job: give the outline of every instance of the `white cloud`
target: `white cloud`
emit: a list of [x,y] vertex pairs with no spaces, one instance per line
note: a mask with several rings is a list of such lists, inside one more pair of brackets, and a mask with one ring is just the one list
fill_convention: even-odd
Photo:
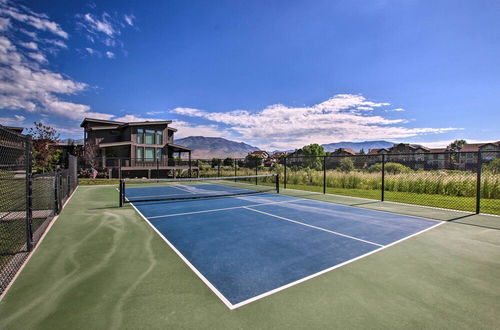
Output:
[[296,107],[290,107],[280,104],[272,105],[256,112],[241,110],[226,112],[209,112],[198,109],[186,108],[177,108],[171,111],[172,113],[185,116],[202,118],[214,122],[215,127],[220,127],[245,140],[265,148],[297,148],[310,143],[327,143],[345,140],[354,141],[361,140],[402,138],[435,133],[443,133],[457,128],[411,128],[402,126],[408,121],[404,119],[390,119],[367,113],[372,109],[390,106],[388,102],[377,102],[371,101],[360,95],[339,94],[325,101],[312,106]]
[[[104,11],[100,16],[92,13],[76,14],[77,23],[76,24],[78,29],[86,38],[89,41],[95,46],[92,47],[96,49],[98,42],[109,48],[119,47],[123,48],[124,46],[123,42],[119,38],[125,28],[134,26],[135,17],[132,15],[110,14]],[[106,51],[102,50],[103,55],[104,54],[109,58],[113,58],[116,54],[116,52]]]
[[19,115],[15,115],[12,117],[0,117],[0,124],[6,126],[10,126],[23,125],[24,120],[27,119],[23,116]]
[[177,139],[189,136],[195,136],[218,137],[231,138],[231,132],[225,129],[221,129],[216,125],[199,125],[190,123],[183,121],[174,121],[171,126],[179,130],[175,134],[175,138]]
[[44,42],[48,44],[62,48],[67,48],[67,46],[63,41],[54,39],[43,39],[43,43]]
[[31,52],[26,54],[27,56],[35,60],[40,63],[47,63],[48,61],[46,57],[43,55],[44,54]]
[[0,31],[6,31],[10,26],[10,19],[2,17],[0,17]]
[[[23,25],[27,25],[40,31],[48,31],[60,38],[67,38],[67,33],[62,30],[57,23],[53,22],[44,14],[36,13],[21,5],[5,0],[0,0],[1,15],[6,15],[12,18],[15,24],[9,24],[7,33],[0,36],[0,77],[0,108],[5,110],[20,111],[43,114],[50,114],[73,119],[80,119],[91,114],[95,116],[112,117],[111,115],[90,112],[90,106],[64,101],[62,97],[78,93],[88,88],[85,83],[79,82],[47,68],[48,60],[46,54],[47,50],[41,49],[37,33],[26,30]],[[33,50],[39,49],[35,52],[21,49],[18,45]],[[58,39],[46,39],[55,41],[51,43],[56,44]],[[30,37],[32,39],[26,42],[26,37]]]
[[384,111],[386,112],[402,112],[406,110],[403,108],[396,108],[394,109],[388,109]]
[[128,25],[133,26],[134,24],[135,16],[133,15],[126,15],[125,13],[124,18],[125,21]]
[[111,37],[115,34],[120,32],[117,30],[115,30],[112,24],[109,20],[110,16],[105,11],[100,18],[102,19],[95,18],[92,14],[88,13],[83,15],[83,19],[86,23],[87,31],[94,33],[100,32],[105,34]]
[[38,45],[34,42],[19,42],[19,46],[20,45],[24,47],[32,50],[36,50],[38,49]]
[[36,13],[23,6],[17,5],[10,1],[7,0],[0,2],[0,8],[3,15],[22,23],[29,25],[37,29],[38,30],[50,32],[62,38],[67,39],[68,35],[58,24],[48,19],[48,17],[44,14]]
[[134,115],[128,115],[130,114],[119,117],[116,117],[111,120],[113,120],[125,122],[137,122],[150,121],[165,120],[167,119],[155,118],[149,118],[141,117]]

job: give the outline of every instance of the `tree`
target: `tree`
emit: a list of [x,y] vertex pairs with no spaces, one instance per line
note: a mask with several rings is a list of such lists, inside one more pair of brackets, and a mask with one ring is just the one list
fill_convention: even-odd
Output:
[[212,168],[220,166],[222,162],[222,160],[218,158],[212,158],[211,162]]
[[460,140],[456,140],[449,144],[447,148],[448,150],[452,152],[451,159],[454,163],[458,162],[458,154],[463,146],[463,145],[467,143],[465,140],[461,139]]
[[325,156],[326,154],[323,147],[321,145],[315,144],[309,144],[311,145],[304,146],[302,149],[302,153],[304,156],[303,161],[304,159],[303,163],[305,167],[317,170],[321,170],[323,165],[322,162],[322,157],[320,156]]
[[245,157],[245,162],[247,166],[248,167],[253,168],[257,166],[259,166],[259,167],[263,165],[263,159],[261,155],[249,154]]
[[354,169],[354,164],[351,158],[342,158],[342,160],[340,162],[340,170],[347,173],[353,171]]
[[231,166],[235,165],[233,163],[233,159],[229,157],[228,157],[224,159],[223,164],[225,166]]
[[459,152],[461,148],[462,148],[464,144],[468,144],[467,143],[465,140],[461,139],[460,140],[456,140],[449,144],[447,148],[451,151],[454,152]]
[[87,140],[84,146],[84,156],[85,162],[92,170],[97,169],[97,165],[98,165],[97,161],[98,153],[98,149],[99,149],[97,145],[93,139],[89,140]]
[[29,129],[28,134],[31,135],[33,142],[33,166],[35,170],[45,172],[53,169],[54,165],[58,164],[61,154],[61,150],[56,147],[59,140],[59,135],[55,129],[42,123],[34,122],[34,127]]
[[500,174],[500,158],[497,158],[493,160],[488,164],[485,164],[485,169],[489,171],[493,174]]

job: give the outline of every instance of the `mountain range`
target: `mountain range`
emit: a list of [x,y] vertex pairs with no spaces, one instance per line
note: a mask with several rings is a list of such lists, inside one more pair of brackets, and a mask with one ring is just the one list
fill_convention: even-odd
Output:
[[[215,137],[191,136],[175,140],[175,144],[181,145],[193,149],[192,157],[209,159],[214,157],[219,158],[231,157],[232,158],[243,158],[250,152],[260,150],[259,148],[245,143],[228,140],[223,138]],[[367,153],[369,149],[380,148],[385,148],[392,147],[394,143],[383,140],[377,141],[351,142],[342,142],[326,144],[321,145],[325,148],[325,151],[333,151],[339,148],[349,148],[359,152],[362,148]]]
[[222,138],[216,137],[191,136],[179,139],[175,139],[175,144],[187,147],[193,149],[192,157],[201,159],[222,158],[230,157],[233,158],[244,158],[249,152],[260,150],[259,148],[246,144],[247,143],[233,141]]
[[352,142],[342,142],[326,144],[322,144],[326,152],[330,152],[336,149],[341,148],[349,148],[357,152],[358,152],[362,149],[367,153],[369,149],[382,148],[388,148],[392,147],[395,143],[382,140],[376,141]]

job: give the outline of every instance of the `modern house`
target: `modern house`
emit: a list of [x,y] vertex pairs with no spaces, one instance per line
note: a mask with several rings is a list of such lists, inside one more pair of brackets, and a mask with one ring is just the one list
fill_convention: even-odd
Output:
[[[199,170],[191,161],[191,149],[174,144],[174,133],[178,130],[170,126],[171,121],[122,122],[89,118],[85,118],[80,125],[84,130],[85,157],[87,161],[95,157],[101,167],[106,169],[110,177],[126,176],[137,177],[161,177],[174,176],[186,171],[190,177],[193,170]],[[183,154],[187,154],[187,160],[180,160]]]

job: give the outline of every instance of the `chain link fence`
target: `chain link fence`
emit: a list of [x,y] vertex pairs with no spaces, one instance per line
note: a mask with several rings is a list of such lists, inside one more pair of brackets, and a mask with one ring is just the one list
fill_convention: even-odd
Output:
[[291,155],[281,160],[285,188],[289,188],[348,196],[459,210],[500,215],[500,151],[484,151],[480,152],[457,152],[396,154],[307,156]]
[[32,174],[32,145],[30,137],[16,133],[0,125],[0,294],[4,291],[44,232],[54,215],[59,213],[65,200],[71,195],[77,185],[76,157],[70,157],[70,165],[68,169],[42,174]]

